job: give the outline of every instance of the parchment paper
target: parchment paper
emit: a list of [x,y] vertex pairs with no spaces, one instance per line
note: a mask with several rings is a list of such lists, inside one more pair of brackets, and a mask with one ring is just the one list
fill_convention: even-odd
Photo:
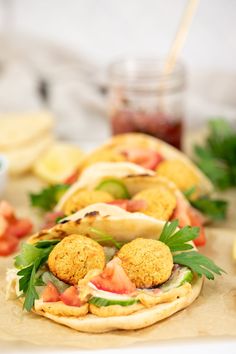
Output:
[[[70,347],[93,349],[131,345],[138,342],[157,342],[162,340],[220,336],[236,336],[236,267],[232,259],[232,242],[236,236],[233,230],[211,228],[207,230],[208,241],[207,246],[200,251],[213,258],[218,265],[225,269],[227,273],[215,281],[205,281],[201,295],[190,307],[157,324],[145,329],[134,331],[118,331],[102,334],[83,334],[54,323],[37,315],[22,312],[21,306],[15,301],[5,301],[5,274],[6,268],[11,266],[13,257],[5,258],[0,258],[0,343],[6,341],[19,343],[19,341],[41,346]],[[29,176],[25,180],[12,181],[8,189],[7,195],[11,201],[20,208],[21,214],[32,213],[27,204],[26,191],[39,188],[39,183]],[[35,221],[39,222],[39,218],[34,215]]]

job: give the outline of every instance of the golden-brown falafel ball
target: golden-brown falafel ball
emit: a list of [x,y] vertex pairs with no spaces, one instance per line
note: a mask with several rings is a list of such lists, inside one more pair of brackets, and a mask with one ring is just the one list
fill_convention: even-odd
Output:
[[162,162],[158,165],[157,170],[158,175],[164,176],[175,183],[178,188],[182,191],[185,191],[189,189],[194,186],[197,186],[199,183],[199,177],[198,175],[192,166],[185,162],[177,159],[173,159],[169,160],[166,160]]
[[142,213],[156,218],[160,220],[168,221],[173,213],[176,206],[177,200],[176,202],[176,197],[173,191],[163,185],[159,185],[159,186],[154,188],[146,189],[136,194],[132,199],[137,200],[144,200],[147,204],[146,208],[142,210]]
[[92,269],[99,269],[103,270],[105,266],[105,256],[104,252],[103,247],[93,240],[87,237],[79,235],[74,234],[64,238],[63,240],[56,245],[50,254],[48,260],[48,265],[51,272],[57,277],[68,284],[75,285]]
[[118,257],[122,260],[122,266],[127,274],[131,281],[135,283],[136,287],[141,288],[149,288],[156,286],[165,282],[170,277],[173,265],[173,260],[171,252],[169,248],[163,243],[159,241],[152,239],[138,238],[122,246],[122,247],[118,253]]
[[89,205],[101,202],[110,202],[115,199],[112,195],[105,191],[90,190],[82,189],[81,189],[69,198],[65,203],[63,207],[63,212],[64,210],[65,215],[69,215]]
[[103,147],[105,148],[99,149],[95,151],[89,155],[84,163],[83,168],[87,167],[95,163],[100,162],[121,162],[126,160],[125,156],[121,153],[112,149],[113,148],[107,147]]

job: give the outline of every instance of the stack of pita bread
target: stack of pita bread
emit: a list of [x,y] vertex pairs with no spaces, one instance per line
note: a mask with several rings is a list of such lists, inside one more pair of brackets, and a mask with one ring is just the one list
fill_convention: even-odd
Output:
[[54,121],[52,115],[47,112],[39,112],[41,113],[27,114],[8,114],[0,115],[0,153],[5,155],[9,161],[10,173],[16,175],[22,174],[30,169],[37,158],[49,148],[53,141],[53,125]]

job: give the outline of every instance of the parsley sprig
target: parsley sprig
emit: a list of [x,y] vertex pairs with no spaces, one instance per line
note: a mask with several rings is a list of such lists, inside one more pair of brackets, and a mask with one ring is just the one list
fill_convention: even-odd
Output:
[[30,311],[34,304],[34,300],[38,299],[38,294],[36,290],[36,286],[42,285],[41,279],[37,273],[39,269],[47,260],[50,253],[59,240],[49,240],[45,241],[40,241],[34,245],[23,243],[21,249],[21,253],[15,257],[15,266],[21,269],[16,273],[20,277],[19,282],[19,289],[24,293],[25,297],[23,308]]
[[223,272],[225,272],[222,268],[218,267],[214,262],[205,256],[195,251],[188,251],[190,252],[185,252],[174,255],[173,258],[174,263],[186,266],[190,268],[193,272],[197,273],[200,278],[203,274],[204,275],[210,280],[214,280],[215,276],[214,277],[214,273],[219,275]]
[[187,226],[177,231],[178,222],[179,221],[175,220],[169,223],[167,222],[164,227],[160,236],[159,240],[164,243],[169,247],[173,254],[173,259],[174,263],[186,266],[188,267],[200,277],[204,274],[210,281],[215,279],[214,273],[220,275],[225,271],[219,267],[211,260],[207,257],[194,250],[187,252],[183,252],[175,254],[175,252],[180,251],[184,251],[192,249],[194,247],[188,243],[198,237],[199,231],[199,227],[193,227]]
[[236,132],[230,125],[227,121],[221,118],[217,118],[219,119],[210,120],[208,124],[209,132],[208,136],[203,147],[199,145],[195,146],[195,152],[197,160],[197,163],[200,168],[209,178],[217,188],[224,190],[231,187],[236,186]]
[[57,184],[50,186],[43,189],[38,193],[30,193],[30,197],[31,205],[44,211],[51,211],[56,205],[62,196],[67,190],[70,186],[67,184]]
[[163,242],[164,243],[170,248],[171,252],[182,251],[192,249],[193,247],[192,245],[187,242],[194,240],[198,235],[199,233],[199,227],[194,227],[186,226],[181,229],[180,228],[177,232],[176,230],[178,226],[178,220],[174,220],[174,221],[165,224],[165,225],[160,236],[159,241]]
[[207,196],[201,197],[197,199],[192,199],[192,194],[196,191],[196,187],[194,186],[184,192],[185,197],[188,199],[192,206],[200,211],[205,215],[211,219],[214,220],[223,220],[226,218],[228,206],[228,202],[224,200],[218,199],[213,199]]

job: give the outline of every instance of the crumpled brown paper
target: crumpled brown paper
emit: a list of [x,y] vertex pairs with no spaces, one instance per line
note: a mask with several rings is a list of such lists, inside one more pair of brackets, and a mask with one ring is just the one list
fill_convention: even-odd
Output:
[[[228,273],[220,277],[217,276],[215,281],[210,281],[206,280],[200,296],[192,305],[169,318],[145,329],[134,331],[118,331],[102,334],[84,334],[55,323],[47,319],[34,314],[23,312],[20,304],[15,301],[5,301],[5,274],[6,268],[12,266],[12,258],[0,258],[0,343],[6,341],[19,343],[19,341],[42,346],[71,347],[94,349],[131,345],[135,343],[156,342],[163,340],[219,336],[236,336],[236,264],[233,263],[232,256],[232,242],[236,236],[233,230],[208,228],[207,232],[208,242],[206,247],[202,248],[201,252],[212,258],[220,266]],[[27,198],[22,198],[20,194],[25,193],[25,187],[33,184],[28,179],[28,185],[23,182],[12,184],[14,187],[9,194],[11,199],[18,194],[22,204],[24,213],[28,208],[28,212],[32,213],[27,206]],[[12,190],[17,187],[17,194]]]

